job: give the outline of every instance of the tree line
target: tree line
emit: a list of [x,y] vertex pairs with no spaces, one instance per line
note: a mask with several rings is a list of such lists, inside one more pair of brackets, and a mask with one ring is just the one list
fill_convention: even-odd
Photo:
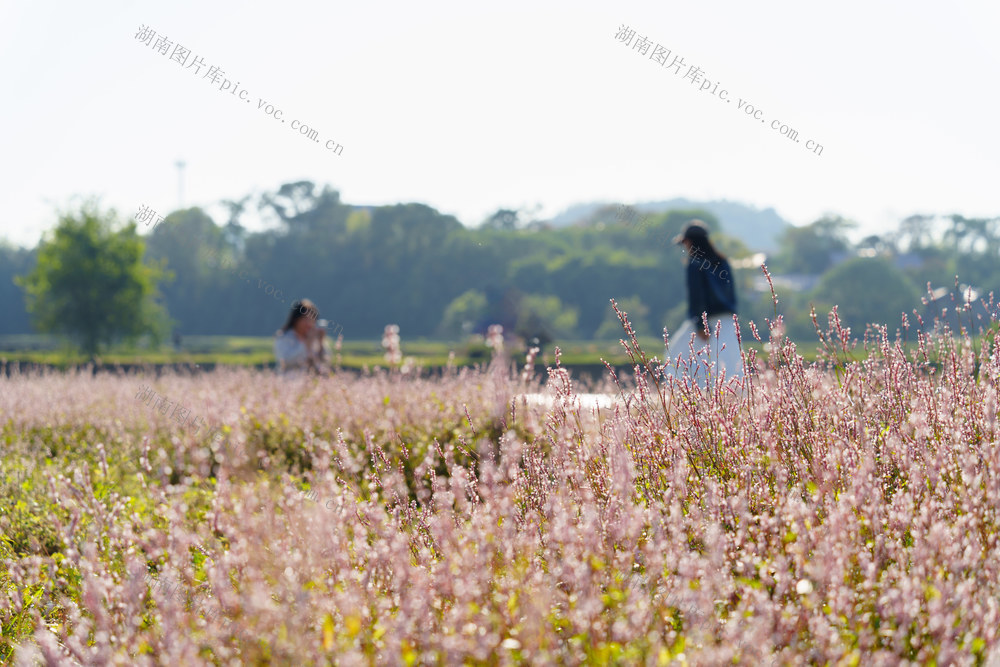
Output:
[[[30,250],[0,244],[0,334],[24,333],[36,329],[63,332],[82,322],[93,332],[81,346],[95,348],[94,334],[105,344],[152,334],[154,342],[172,335],[270,335],[282,324],[292,300],[307,296],[319,305],[323,317],[338,323],[347,339],[376,338],[388,323],[398,324],[404,337],[460,339],[496,323],[526,339],[617,339],[622,333],[608,301],[616,298],[641,335],[660,336],[663,327],[677,328],[685,315],[684,256],[670,241],[692,217],[704,220],[713,231],[713,239],[735,265],[742,320],[784,315],[790,335],[809,340],[815,336],[809,310],[813,304],[822,315],[836,303],[842,319],[858,333],[872,320],[898,327],[900,311],[924,308],[920,300],[927,284],[953,286],[956,276],[986,293],[1000,283],[1000,220],[913,216],[901,222],[896,232],[849,241],[853,222],[832,216],[802,227],[787,227],[776,253],[766,261],[772,274],[799,280],[780,290],[778,308],[760,285],[762,273],[752,257],[755,249],[724,233],[724,224],[705,210],[687,209],[640,215],[621,205],[604,206],[572,226],[556,227],[513,210],[500,210],[474,229],[426,205],[414,203],[371,207],[345,204],[336,190],[304,181],[284,185],[272,192],[227,203],[228,219],[217,222],[199,207],[174,211],[144,237],[135,225],[93,205],[61,215],[56,229]],[[241,222],[254,206],[278,223],[265,231],[249,232]],[[103,319],[91,311],[109,302],[117,308]],[[108,268],[115,263],[134,263],[130,270]],[[112,322],[126,325],[109,332]]]

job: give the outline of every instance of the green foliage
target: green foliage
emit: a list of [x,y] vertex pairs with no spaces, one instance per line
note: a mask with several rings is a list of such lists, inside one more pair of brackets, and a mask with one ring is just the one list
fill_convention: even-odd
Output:
[[483,318],[486,313],[488,302],[485,294],[478,290],[467,290],[453,300],[446,308],[439,332],[445,336],[452,339],[459,338],[469,334],[474,326]]
[[[607,300],[634,293],[654,315],[676,307],[684,300],[681,254],[669,241],[692,217],[700,217],[715,229],[719,222],[702,210],[671,211],[644,217],[641,223],[616,220],[613,211],[600,221],[556,230],[537,223],[521,224],[531,213],[501,209],[478,229],[466,229],[454,218],[419,204],[361,208],[342,204],[337,193],[301,182],[283,185],[274,193],[261,196],[260,206],[281,224],[279,228],[247,235],[239,234],[239,216],[246,202],[229,202],[231,235],[220,230],[198,209],[173,213],[150,237],[150,253],[166,260],[179,278],[165,293],[182,334],[272,333],[285,317],[287,305],[256,288],[259,281],[274,285],[286,300],[307,296],[317,302],[325,318],[342,325],[346,339],[377,336],[388,321],[398,323],[408,336],[443,335],[460,338],[471,323],[500,322],[509,331],[526,326],[555,337],[557,331],[589,333],[599,328],[607,316]],[[553,330],[549,315],[539,319],[539,312],[520,314],[522,295],[557,296],[562,310],[576,311],[576,323],[564,312]],[[720,234],[722,248],[733,244]],[[673,282],[675,289],[662,289]]]
[[11,470],[6,464],[0,475],[0,523],[3,529],[0,533],[0,544],[15,554],[43,554],[50,555],[60,550],[61,546],[52,523],[52,518],[62,513],[46,499],[45,484],[41,477],[40,471],[30,473],[22,469]]
[[836,253],[845,252],[848,248],[848,242],[846,238],[846,231],[856,226],[854,222],[838,217],[825,217],[806,226],[788,228],[781,239],[781,249],[771,268],[776,271],[787,273],[821,274],[833,265]]
[[[617,336],[617,322],[609,315],[608,300],[634,296],[646,310],[645,323],[633,312],[637,326],[658,337],[662,325],[673,331],[686,317],[686,295],[682,251],[671,241],[693,217],[702,219],[713,231],[712,242],[733,262],[741,321],[773,317],[775,308],[766,289],[761,293],[759,262],[741,262],[758,250],[725,233],[718,217],[680,201],[679,208],[654,213],[616,204],[595,208],[576,224],[560,227],[534,220],[532,211],[500,209],[475,230],[468,227],[426,205],[354,206],[342,202],[338,191],[306,181],[283,184],[276,191],[226,202],[221,227],[199,208],[174,211],[147,236],[148,257],[164,263],[177,279],[161,288],[180,335],[271,336],[285,319],[292,299],[309,297],[319,305],[322,317],[340,326],[347,340],[378,339],[386,323],[397,323],[408,340],[430,336],[464,337],[471,322],[479,334],[484,323],[500,323],[508,333],[522,327],[544,330],[538,313],[521,315],[521,299],[546,295],[558,298],[561,309],[576,312],[575,325],[556,327],[579,336]],[[922,290],[926,282],[950,288],[956,275],[985,294],[1000,290],[1000,219],[971,219],[956,215],[948,217],[913,216],[901,222],[898,231],[868,236],[855,245],[846,236],[854,223],[834,215],[785,231],[778,252],[766,260],[776,278],[799,273],[819,278],[856,254],[886,259]],[[26,333],[23,297],[10,285],[10,276],[29,272],[39,251],[0,246],[0,306],[9,316],[0,321],[0,333]],[[791,336],[808,341],[814,335],[808,306],[824,307],[838,301],[844,313],[844,294],[788,287],[786,282],[778,284],[779,306]],[[241,216],[257,207],[274,226],[251,234],[241,223]],[[722,220],[732,230],[732,219]]]
[[[490,319],[512,332],[519,324],[539,329],[538,313],[520,316],[519,301],[524,294],[557,296],[561,308],[576,313],[575,324],[563,317],[553,331],[595,332],[606,319],[608,299],[635,294],[656,318],[684,302],[682,256],[670,241],[692,217],[700,217],[715,229],[719,222],[709,213],[696,209],[667,211],[632,220],[616,219],[616,208],[593,222],[559,229],[532,220],[532,211],[498,210],[480,229],[467,229],[453,217],[421,204],[368,207],[346,205],[335,190],[304,181],[284,184],[272,193],[223,202],[226,219],[221,227],[197,207],[173,212],[147,236],[148,256],[163,263],[177,278],[163,288],[163,300],[176,320],[175,332],[186,338],[193,335],[270,335],[282,324],[291,300],[308,296],[320,306],[321,316],[341,326],[347,340],[378,336],[387,322],[398,323],[408,337],[463,334],[462,323]],[[250,233],[241,225],[241,216],[256,207],[275,224],[271,229]],[[471,289],[487,298],[486,313],[481,312],[482,300],[458,300]],[[2,306],[17,310],[19,305],[0,291]],[[25,333],[24,323],[8,333]],[[719,234],[720,248],[731,243]]]
[[487,229],[507,231],[513,231],[518,227],[519,219],[518,211],[500,208],[483,223],[483,228]]
[[886,259],[859,257],[842,263],[827,273],[813,291],[813,298],[822,301],[822,308],[817,304],[817,310],[828,311],[830,306],[837,305],[840,318],[843,324],[851,327],[856,334],[863,332],[866,323],[874,322],[888,324],[892,330],[899,325],[901,312],[909,313],[920,305],[920,294],[910,281]]
[[3,312],[3,316],[0,320],[0,334],[22,333],[29,330],[29,321],[23,291],[16,285],[15,276],[27,273],[35,262],[36,251],[15,247],[0,239],[0,308]]
[[558,297],[551,295],[526,295],[521,300],[515,333],[527,340],[538,338],[543,345],[555,339],[573,337],[578,321],[578,309],[564,305]]
[[173,279],[161,288],[164,301],[170,305],[170,314],[179,321],[190,321],[205,317],[208,312],[217,320],[226,321],[234,316],[231,308],[219,308],[214,294],[205,285],[218,285],[232,288],[237,278],[232,268],[236,267],[237,252],[227,246],[222,230],[198,207],[170,213],[163,222],[155,227],[148,240],[147,254],[152,261],[164,266],[173,273]]
[[37,263],[32,271],[17,281],[25,290],[28,310],[33,316],[37,328],[46,332],[65,334],[74,339],[85,353],[94,355],[103,347],[122,340],[133,341],[147,333],[155,346],[159,343],[167,324],[166,310],[156,301],[157,281],[166,276],[161,266],[143,264],[144,245],[133,224],[121,226],[114,211],[102,213],[95,202],[88,202],[76,213],[61,213],[56,230],[39,244]]

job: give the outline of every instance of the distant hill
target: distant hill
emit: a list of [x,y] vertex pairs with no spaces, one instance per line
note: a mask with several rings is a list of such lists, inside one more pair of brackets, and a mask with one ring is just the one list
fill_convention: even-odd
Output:
[[[791,224],[782,218],[771,208],[761,210],[739,203],[725,200],[705,202],[677,198],[665,201],[638,203],[633,205],[637,211],[655,213],[675,209],[702,208],[714,214],[719,220],[726,234],[738,238],[754,250],[769,252],[777,249],[779,235]],[[575,204],[547,222],[556,227],[568,226],[586,220],[600,208],[610,204],[606,202],[598,203]]]

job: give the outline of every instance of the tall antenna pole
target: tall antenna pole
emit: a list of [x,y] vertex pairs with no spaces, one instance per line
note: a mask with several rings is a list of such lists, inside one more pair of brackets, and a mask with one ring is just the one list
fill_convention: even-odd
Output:
[[178,169],[178,180],[179,178],[178,187],[179,199],[178,210],[183,209],[184,204],[183,195],[183,171],[186,165],[186,164],[183,160],[179,160],[175,163]]

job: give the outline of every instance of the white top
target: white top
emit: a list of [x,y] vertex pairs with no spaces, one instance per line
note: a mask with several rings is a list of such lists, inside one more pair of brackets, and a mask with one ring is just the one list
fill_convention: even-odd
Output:
[[280,372],[284,373],[293,370],[304,371],[314,366],[319,367],[328,356],[327,352],[328,342],[324,339],[322,346],[317,339],[312,341],[310,347],[298,337],[293,329],[277,332],[274,344],[274,349]]

